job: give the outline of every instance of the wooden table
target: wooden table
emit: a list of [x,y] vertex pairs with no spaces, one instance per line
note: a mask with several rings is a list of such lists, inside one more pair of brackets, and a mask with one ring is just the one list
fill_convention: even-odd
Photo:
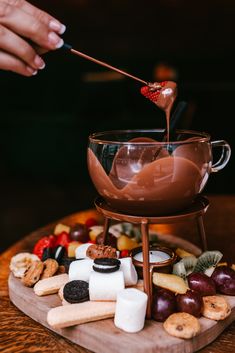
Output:
[[[89,351],[69,342],[50,331],[23,314],[9,301],[7,280],[9,272],[9,263],[12,256],[19,252],[31,250],[36,241],[45,230],[52,229],[57,222],[34,232],[27,236],[0,255],[0,351],[5,353],[24,352],[22,353],[33,352],[83,353]],[[209,195],[210,206],[204,218],[204,222],[210,251],[211,250],[219,249],[224,255],[224,259],[235,263],[235,195],[230,196],[226,195]],[[200,353],[230,353],[235,351],[235,323],[233,323],[211,344],[201,350]],[[159,228],[159,232],[173,234],[189,240],[198,245],[198,238],[195,224],[178,224],[163,226]],[[66,223],[72,224],[79,219],[79,221],[89,216],[89,210],[85,212],[71,215],[59,221]]]

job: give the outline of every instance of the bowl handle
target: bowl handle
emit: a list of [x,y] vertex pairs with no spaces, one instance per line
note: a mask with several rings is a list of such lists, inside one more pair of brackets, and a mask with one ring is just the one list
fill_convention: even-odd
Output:
[[231,156],[231,148],[229,144],[224,140],[217,140],[215,141],[211,141],[211,143],[212,151],[214,147],[215,148],[220,147],[221,149],[221,154],[219,160],[212,164],[211,171],[212,172],[217,172],[222,169],[226,166]]

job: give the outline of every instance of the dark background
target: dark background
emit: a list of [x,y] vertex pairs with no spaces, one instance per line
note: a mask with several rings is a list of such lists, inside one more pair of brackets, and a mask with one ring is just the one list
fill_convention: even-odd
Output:
[[[111,74],[97,65],[63,51],[59,50],[45,55],[46,68],[35,77],[25,78],[13,73],[0,71],[0,201],[0,251],[22,236],[38,227],[73,212],[91,207],[96,193],[89,178],[86,165],[86,151],[88,136],[91,132],[109,129],[128,128],[151,128],[166,127],[163,113],[138,93],[141,85],[131,80]],[[188,101],[188,108],[179,127],[194,129],[210,133],[213,139],[226,139],[234,149],[233,131],[235,82],[234,59],[234,30],[235,1],[211,1],[195,2],[179,0],[117,1],[74,0],[58,1],[33,1],[37,6],[48,11],[68,26],[64,36],[64,40],[79,50],[108,62],[148,81],[160,79],[158,68],[165,64],[168,69],[167,74],[177,74],[176,79],[179,85],[179,98]],[[235,193],[234,155],[224,170],[215,175],[211,175],[204,192],[208,194],[213,193]]]

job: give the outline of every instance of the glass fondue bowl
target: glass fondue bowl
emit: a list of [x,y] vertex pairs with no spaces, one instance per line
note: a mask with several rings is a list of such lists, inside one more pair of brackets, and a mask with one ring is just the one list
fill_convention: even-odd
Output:
[[[154,130],[120,130],[95,133],[89,136],[89,142],[87,154],[87,159],[89,174],[98,192],[112,209],[126,214],[144,216],[157,216],[172,215],[185,209],[193,203],[197,195],[201,193],[207,183],[210,173],[219,171],[228,163],[231,153],[230,145],[225,140],[212,141],[207,133],[188,130],[177,130],[174,134],[174,141],[166,141],[166,133],[164,128]],[[220,156],[215,163],[213,159],[213,148],[219,148]]]

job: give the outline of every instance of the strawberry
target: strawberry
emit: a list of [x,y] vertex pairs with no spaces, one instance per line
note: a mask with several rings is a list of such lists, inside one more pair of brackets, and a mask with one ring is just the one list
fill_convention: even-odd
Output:
[[41,260],[42,258],[44,249],[47,248],[53,248],[55,244],[55,236],[53,235],[48,235],[50,236],[45,236],[40,239],[39,240],[35,245],[33,250],[33,254],[37,255]]
[[[155,86],[159,88],[156,88],[154,88],[155,83],[153,84],[148,85],[150,86],[145,86],[141,87],[141,94],[154,103],[156,103],[161,92],[161,89],[162,88],[165,86],[167,81],[164,81],[160,83],[156,83],[157,85]],[[160,89],[159,86],[161,86],[161,88]]]
[[122,250],[120,254],[120,258],[130,257],[129,256],[129,250]]
[[93,226],[98,225],[98,223],[96,219],[94,218],[88,218],[85,223],[85,225],[86,225],[88,229],[92,227]]
[[69,234],[66,232],[64,231],[62,232],[58,235],[57,236],[55,243],[55,247],[59,245],[64,246],[67,250],[68,246],[68,245],[71,240]]
[[86,243],[96,244],[96,241],[94,240],[90,240]]

